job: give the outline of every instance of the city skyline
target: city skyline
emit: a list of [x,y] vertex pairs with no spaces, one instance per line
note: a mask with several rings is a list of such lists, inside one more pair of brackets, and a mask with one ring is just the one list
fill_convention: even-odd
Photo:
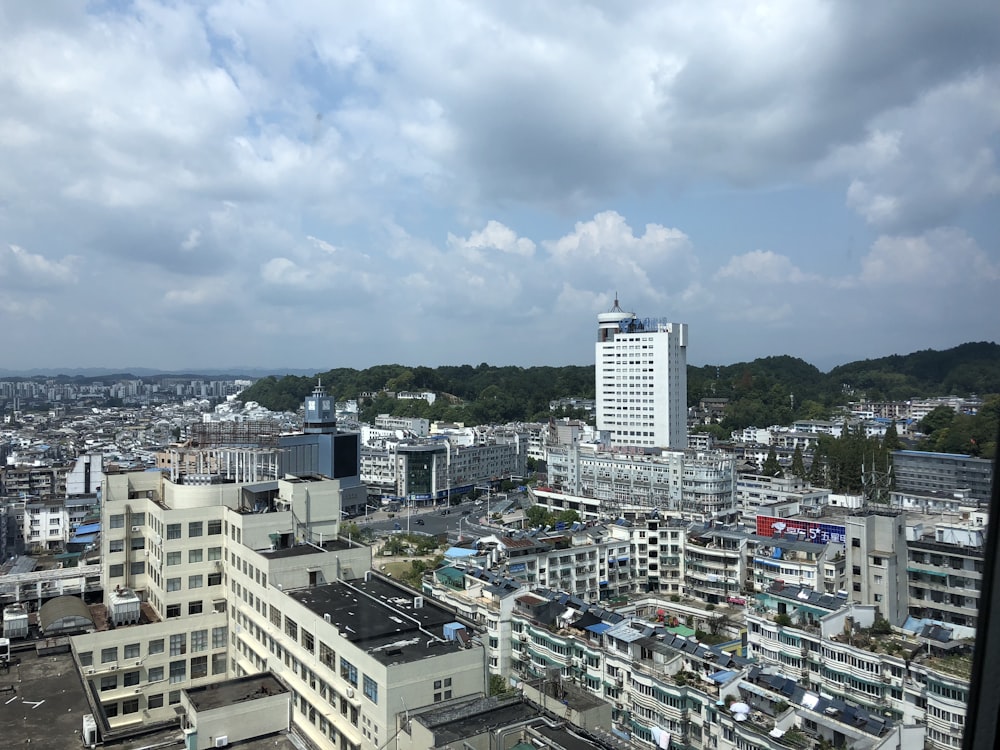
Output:
[[0,368],[139,367],[169,371],[366,367],[377,364],[592,364],[593,320],[619,297],[624,310],[690,324],[692,364],[726,364],[779,353],[800,357],[824,370],[849,361],[998,338],[991,307],[1000,291],[1000,22],[1000,7],[990,3],[848,5],[794,2],[736,6],[726,3],[639,4],[619,7],[443,4],[415,7],[218,2],[171,4],[148,2],[9,4],[0,9],[0,37],[13,63],[0,72],[0,160],[0,320],[6,345]]

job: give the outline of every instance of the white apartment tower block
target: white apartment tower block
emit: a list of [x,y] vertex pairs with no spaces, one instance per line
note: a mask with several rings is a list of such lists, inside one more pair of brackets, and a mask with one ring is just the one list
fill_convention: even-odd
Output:
[[597,429],[608,432],[613,445],[684,450],[687,446],[687,372],[686,367],[687,325],[654,318],[639,319],[636,314],[622,311],[616,298],[612,311],[598,315],[598,332],[595,356]]

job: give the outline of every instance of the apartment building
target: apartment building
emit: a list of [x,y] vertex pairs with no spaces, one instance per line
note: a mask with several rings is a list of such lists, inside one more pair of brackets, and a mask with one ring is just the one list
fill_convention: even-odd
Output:
[[777,477],[755,474],[738,473],[736,479],[736,493],[741,515],[744,521],[753,523],[761,507],[779,503],[796,502],[798,507],[797,512],[819,511],[828,504],[830,493],[828,489],[814,488],[806,481],[793,475],[785,477]]
[[979,607],[984,573],[985,519],[979,518],[979,523],[937,521],[928,533],[922,533],[922,525],[906,543],[906,581],[908,588],[908,613],[910,617],[945,624],[969,637],[974,637],[979,620]]
[[443,566],[424,579],[423,592],[482,629],[488,656],[488,668],[490,673],[506,677],[511,673],[511,620],[516,595],[528,591],[528,586],[521,580],[497,574],[482,568],[461,568],[454,566]]
[[550,448],[548,455],[548,485],[535,490],[536,502],[555,509],[574,509],[585,519],[613,518],[625,512],[675,511],[695,520],[723,520],[735,518],[737,510],[735,460],[732,455],[720,452],[662,451],[659,455],[633,454],[602,450],[595,444],[563,448]]
[[924,725],[927,746],[939,750],[960,747],[971,665],[969,646],[952,638],[952,632],[938,626],[920,626],[914,631],[889,628],[873,606],[850,603],[843,599],[820,596],[806,588],[786,587],[770,591],[770,597],[779,607],[778,615],[771,616],[764,608],[747,614],[748,642],[752,654],[763,667],[776,671],[799,687],[814,694],[857,705],[878,716],[907,727]]
[[929,490],[947,493],[966,489],[970,498],[981,505],[989,503],[993,473],[992,460],[960,454],[937,453],[911,450],[893,451],[893,472],[896,490],[902,492],[921,492]]
[[496,431],[485,442],[464,446],[453,445],[447,437],[424,440],[393,441],[382,448],[367,446],[361,450],[360,473],[362,481],[369,485],[370,491],[423,504],[445,500],[448,496],[472,492],[478,484],[489,483],[513,476],[522,477],[526,475],[528,440],[524,433]]

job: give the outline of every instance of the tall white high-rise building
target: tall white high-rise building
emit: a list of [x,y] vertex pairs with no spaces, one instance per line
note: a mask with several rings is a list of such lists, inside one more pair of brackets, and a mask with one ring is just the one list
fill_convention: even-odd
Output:
[[595,356],[597,428],[609,432],[612,445],[667,448],[682,450],[687,447],[687,371],[686,367],[687,324],[673,323],[657,318],[640,318],[634,313],[622,311],[616,298],[612,311],[598,315],[598,333]]

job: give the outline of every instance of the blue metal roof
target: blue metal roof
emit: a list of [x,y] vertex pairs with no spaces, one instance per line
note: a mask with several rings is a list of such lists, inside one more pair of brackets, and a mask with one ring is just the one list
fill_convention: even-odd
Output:
[[93,534],[89,534],[85,535],[77,535],[70,539],[70,543],[77,544],[88,544],[92,543],[97,540],[97,535]]
[[612,625],[605,623],[601,622],[601,623],[594,624],[586,627],[586,630],[597,634],[601,634],[608,630]]
[[95,523],[83,524],[77,527],[74,532],[76,534],[91,534],[100,532],[101,528],[101,524],[97,522]]

